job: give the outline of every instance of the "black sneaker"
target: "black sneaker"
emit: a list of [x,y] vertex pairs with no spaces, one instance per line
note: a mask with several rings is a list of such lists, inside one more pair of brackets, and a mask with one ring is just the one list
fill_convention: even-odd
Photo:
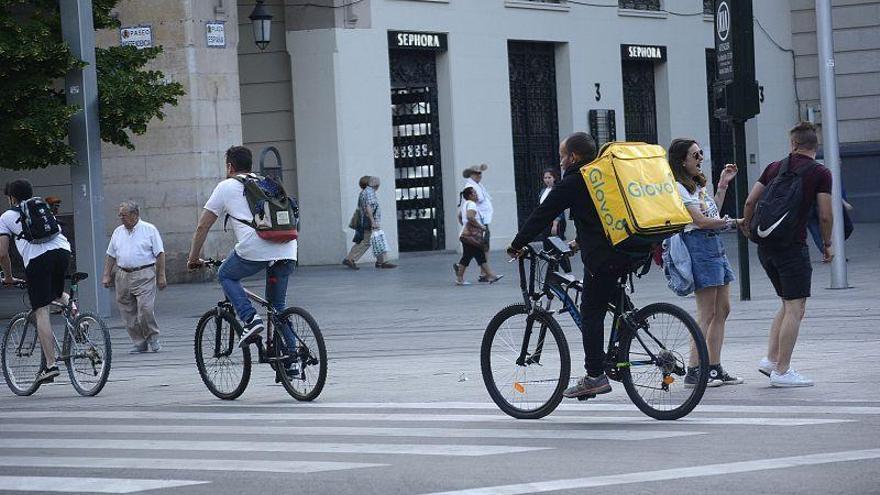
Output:
[[53,382],[55,378],[60,374],[59,368],[56,366],[50,366],[52,367],[45,368],[39,371],[35,379],[35,383],[41,384],[45,383],[49,383]]
[[612,389],[607,377],[604,373],[597,377],[592,377],[586,375],[579,379],[576,384],[566,389],[563,393],[564,397],[569,398],[576,398],[593,396],[610,392]]
[[[295,380],[302,379],[302,376],[296,364],[290,364],[289,366],[284,368],[282,372],[286,373],[290,380]],[[276,375],[275,383],[281,383],[280,375]]]
[[741,377],[733,376],[729,375],[723,368],[720,364],[710,367],[710,379],[712,380],[719,381],[721,385],[736,385],[744,383],[744,381]]
[[239,342],[239,347],[244,347],[250,344],[254,339],[259,337],[259,335],[265,328],[262,320],[259,316],[255,315],[249,321],[244,324],[244,329]]
[[[687,369],[684,381],[684,388],[694,388],[699,381],[699,367],[687,367]],[[712,378],[712,367],[710,367],[710,375],[707,381],[707,387],[716,387],[722,385],[722,382],[720,380]]]

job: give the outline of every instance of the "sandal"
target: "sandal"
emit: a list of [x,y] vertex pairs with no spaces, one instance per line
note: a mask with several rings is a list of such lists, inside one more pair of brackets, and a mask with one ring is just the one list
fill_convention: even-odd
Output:
[[375,264],[376,268],[385,269],[392,269],[397,267],[398,266],[394,264],[389,262],[378,263],[378,262]]
[[491,285],[500,280],[504,277],[503,273],[502,275],[498,275],[493,278],[488,280],[488,281]]
[[454,283],[458,286],[467,286],[472,285],[472,283],[468,281],[460,281],[462,282],[457,281]]

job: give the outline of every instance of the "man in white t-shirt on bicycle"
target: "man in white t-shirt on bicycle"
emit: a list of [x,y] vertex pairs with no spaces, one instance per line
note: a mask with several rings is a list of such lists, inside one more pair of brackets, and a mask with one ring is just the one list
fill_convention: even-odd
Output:
[[193,238],[187,264],[190,270],[201,267],[200,254],[208,232],[219,217],[229,215],[237,243],[218,271],[218,280],[244,326],[239,345],[243,347],[254,341],[265,328],[263,321],[244,291],[240,280],[266,270],[266,298],[278,312],[285,308],[288,279],[293,269],[297,255],[297,240],[278,244],[259,238],[255,229],[247,224],[246,220],[253,217],[244,192],[244,185],[233,177],[237,175],[250,173],[252,168],[252,153],[247,147],[233,146],[227,150],[225,157],[227,178],[218,184],[205,205]]

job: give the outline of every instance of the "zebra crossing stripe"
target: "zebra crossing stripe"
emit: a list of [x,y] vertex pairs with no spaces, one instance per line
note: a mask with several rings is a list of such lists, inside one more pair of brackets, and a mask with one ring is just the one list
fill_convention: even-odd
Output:
[[300,474],[374,467],[384,467],[388,464],[311,461],[226,460],[212,459],[160,458],[55,457],[0,456],[0,467],[30,467],[108,469],[124,468],[128,469],[201,471],[258,472],[291,473]]
[[572,479],[567,479],[458,490],[428,494],[432,495],[515,495],[570,490],[579,490],[579,494],[583,489],[628,484],[672,480],[791,468],[815,465],[876,459],[880,458],[880,449],[868,449],[797,456],[718,464],[600,476]]
[[[680,437],[706,434],[700,431],[664,430],[627,430],[623,429],[601,430],[538,429],[527,426],[515,429],[503,428],[471,429],[449,428],[416,428],[321,426],[237,426],[233,429],[228,426],[212,425],[151,424],[151,432],[155,434],[165,433],[235,435],[287,435],[310,436],[366,436],[460,438],[541,439],[582,440],[605,440],[636,441]],[[48,433],[106,433],[143,434],[143,427],[139,425],[125,424],[45,424],[9,423],[0,425],[0,433],[32,433],[36,431]]]
[[[140,419],[153,421],[162,420],[231,421],[268,422],[326,421],[405,422],[495,422],[514,423],[519,421],[501,414],[462,414],[352,413],[258,413],[176,412],[148,410],[119,410],[107,411],[75,410],[64,412],[64,418],[101,419]],[[817,425],[852,422],[855,420],[835,418],[747,417],[686,417],[671,423],[665,423],[665,427],[672,424],[705,425],[715,426],[726,425],[759,426],[794,426]],[[541,419],[542,424],[584,425],[607,424],[611,425],[649,423],[657,424],[656,420],[643,416],[588,416],[554,415]],[[21,411],[11,412],[0,412],[0,419],[18,419],[59,418],[59,411]]]
[[260,452],[299,452],[320,453],[425,455],[430,456],[462,456],[466,457],[516,453],[543,450],[548,450],[550,447],[531,447],[484,445],[404,444],[279,442],[257,442],[173,440],[136,439],[102,439],[90,438],[86,441],[78,439],[40,438],[8,438],[3,441],[0,452],[16,449],[71,449],[146,450]]
[[6,476],[0,475],[0,491],[74,493],[96,493],[119,494],[134,493],[149,490],[189,486],[209,483],[208,481],[166,480],[105,478],[63,477],[25,476]]
[[[880,407],[874,406],[803,405],[776,405],[770,406],[731,404],[700,404],[695,408],[694,413],[790,414],[810,414],[827,415],[831,414],[858,415],[880,415]],[[429,410],[499,410],[495,403],[476,402],[373,403],[297,403],[296,409],[359,409],[404,410],[422,409]],[[597,403],[589,402],[585,404],[560,404],[555,411],[568,412],[640,412],[634,405],[621,403]],[[269,408],[290,408],[290,403],[264,404],[214,404],[190,404],[186,407],[213,408],[254,408],[258,409]]]

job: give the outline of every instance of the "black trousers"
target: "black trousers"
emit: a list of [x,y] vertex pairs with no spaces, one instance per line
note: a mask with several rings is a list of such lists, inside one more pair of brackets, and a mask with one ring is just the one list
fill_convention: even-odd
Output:
[[480,248],[461,242],[463,249],[463,253],[461,258],[459,264],[466,267],[470,264],[471,259],[475,259],[479,265],[485,264],[487,261],[485,252]]
[[609,303],[619,297],[618,281],[626,271],[622,269],[611,267],[602,267],[591,272],[585,268],[584,279],[584,291],[582,296],[580,309],[582,317],[581,329],[585,354],[585,369],[590,376],[600,376],[604,371],[604,322]]

